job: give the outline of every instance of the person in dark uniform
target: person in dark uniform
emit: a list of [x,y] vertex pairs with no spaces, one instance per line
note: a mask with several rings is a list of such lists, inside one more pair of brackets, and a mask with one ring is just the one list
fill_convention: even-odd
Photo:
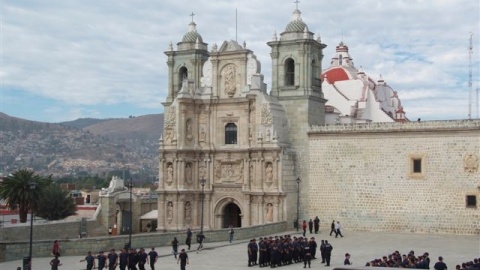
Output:
[[316,235],[319,231],[320,221],[320,220],[317,215],[314,220],[314,229]]
[[439,260],[436,264],[435,262],[434,269],[437,270],[447,270],[447,266],[443,261],[443,257],[441,256],[437,259]]
[[191,241],[193,233],[192,232],[190,229],[191,228],[188,228],[186,234],[186,245],[188,246],[188,250],[190,250],[191,246]]
[[[150,252],[148,254],[149,258],[149,262],[151,270],[155,270],[155,266],[154,266],[158,258],[158,253],[156,252],[154,247],[152,247]],[[176,259],[176,255],[175,253],[175,257]]]
[[144,248],[141,248],[138,254],[138,262],[139,270],[145,270],[145,264],[147,263],[148,255],[145,251]]
[[253,266],[257,264],[257,260],[258,246],[255,239],[251,239],[248,245],[247,244],[248,260],[248,265],[249,267]]
[[131,248],[130,251],[128,258],[128,266],[129,270],[137,270],[138,259],[138,255],[135,248]]
[[260,237],[258,245],[259,249],[259,260],[258,262],[260,267],[264,267],[266,263],[265,264],[266,254],[267,250],[266,241],[264,241],[262,237],[261,239]]
[[344,265],[351,265],[350,259],[350,255],[351,254],[347,253],[345,255]]
[[177,261],[177,265],[180,261],[180,269],[182,270],[186,270],[186,265],[189,264],[188,256],[184,249],[182,249],[179,255]]
[[205,238],[206,238],[204,234],[197,234],[197,242],[199,245],[197,248],[197,253],[201,252],[203,248],[203,243]]
[[331,230],[329,235],[330,235],[331,237],[332,233],[336,233],[335,224],[335,220],[333,220],[331,224]]
[[107,254],[108,264],[108,269],[111,270],[115,270],[118,263],[118,256],[116,252],[115,253],[115,249],[111,249],[108,255]]
[[311,218],[308,223],[309,231],[311,235],[313,232],[313,221]]
[[120,270],[126,270],[127,264],[128,266],[128,261],[129,255],[125,249],[122,249],[119,255],[119,266]]
[[175,259],[177,259],[178,249],[178,241],[176,237],[174,237],[173,241],[171,243],[172,247],[172,251],[174,255]]
[[311,255],[311,259],[316,259],[316,252],[317,244],[314,237],[311,237],[309,243]]
[[311,268],[311,251],[309,243],[308,244],[307,239],[305,239],[304,248],[304,267],[305,269],[308,263],[308,267]]
[[329,241],[325,240],[325,254],[326,266],[330,266],[331,253],[333,249],[332,245],[327,242]]
[[87,263],[86,270],[93,270],[91,269],[95,268],[95,257],[93,256],[91,251],[88,251],[87,256],[82,260],[79,261],[82,262],[86,261]]
[[61,266],[62,264],[58,258],[60,256],[56,255],[55,254],[54,260],[53,258],[50,262],[51,268],[53,270],[58,270],[58,266]]
[[325,240],[321,240],[320,250],[322,261],[321,263],[325,263]]
[[107,256],[105,256],[103,251],[100,251],[98,255],[97,254],[98,266],[98,270],[104,270],[102,269],[106,266]]

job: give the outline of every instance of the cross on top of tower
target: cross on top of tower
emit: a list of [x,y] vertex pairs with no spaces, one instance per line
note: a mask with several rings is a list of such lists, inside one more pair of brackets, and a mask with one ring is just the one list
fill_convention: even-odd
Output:
[[[194,20],[194,16],[197,15],[192,12],[189,16],[193,17],[192,18],[192,23]],[[297,0],[297,1],[298,1],[299,0]]]
[[296,4],[296,9],[298,9],[298,5],[300,2],[301,1],[297,0],[293,2]]

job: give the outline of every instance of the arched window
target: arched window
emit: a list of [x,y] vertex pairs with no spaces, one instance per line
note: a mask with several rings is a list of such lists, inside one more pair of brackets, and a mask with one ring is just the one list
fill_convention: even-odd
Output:
[[237,144],[237,126],[233,123],[228,123],[225,127],[225,144]]
[[181,89],[182,88],[183,80],[188,78],[188,69],[184,66],[180,68],[179,73],[179,89]]
[[295,84],[295,63],[293,59],[290,58],[285,61],[285,85],[288,86],[294,86]]

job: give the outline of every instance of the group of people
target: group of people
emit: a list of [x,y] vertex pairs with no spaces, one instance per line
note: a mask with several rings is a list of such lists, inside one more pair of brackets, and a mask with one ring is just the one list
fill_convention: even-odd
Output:
[[480,258],[476,258],[471,261],[456,265],[456,270],[480,270]]
[[[430,269],[430,262],[429,253],[425,252],[421,255],[415,255],[415,251],[411,250],[408,254],[401,254],[398,250],[388,255],[386,255],[381,258],[375,259],[371,261],[366,263],[366,266],[379,267],[390,267],[405,268]],[[442,268],[437,270],[443,270]]]
[[155,270],[155,264],[158,258],[158,253],[156,252],[154,247],[147,253],[144,248],[136,249],[135,248],[123,249],[118,253],[112,248],[106,255],[104,251],[101,251],[97,254],[93,255],[91,251],[88,252],[86,257],[79,262],[85,261],[87,264],[86,269],[89,270],[96,268],[100,270],[106,269],[113,270],[118,266],[120,270],[127,270],[125,269],[134,270],[145,270],[146,264],[150,265],[151,270]]
[[[317,215],[314,220],[310,219],[308,223],[308,228],[311,235],[313,232],[314,231],[316,235],[319,231],[320,224],[320,220]],[[307,224],[306,220],[303,220],[302,228],[303,230],[303,237],[305,237],[306,236]]]
[[[311,260],[316,259],[318,245],[314,237],[309,238],[305,237],[291,237],[289,234],[284,236],[280,236],[259,238],[258,244],[255,238],[250,241],[247,246],[248,262],[249,267],[257,265],[261,267],[269,267],[273,268],[294,263],[303,263],[305,269],[307,267],[311,268]],[[322,261],[326,266],[330,266],[330,260],[333,247],[327,240],[321,240],[321,244],[319,248]]]

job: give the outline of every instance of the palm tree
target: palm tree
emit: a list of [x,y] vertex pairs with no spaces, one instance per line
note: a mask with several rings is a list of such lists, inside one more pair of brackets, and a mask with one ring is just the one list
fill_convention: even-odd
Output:
[[[27,214],[35,205],[39,199],[43,188],[51,184],[52,183],[51,176],[47,177],[43,177],[34,173],[34,171],[26,169],[20,169],[7,176],[0,184],[0,198],[2,198],[6,201],[8,209],[16,210],[18,207],[20,223],[27,223]],[[30,187],[32,184],[37,185],[35,189],[31,190]]]
[[59,186],[55,184],[51,184],[43,189],[40,200],[38,202],[35,206],[35,211],[36,215],[50,221],[63,219],[69,216],[76,214],[76,205],[73,199],[70,195],[68,191],[62,190]]

